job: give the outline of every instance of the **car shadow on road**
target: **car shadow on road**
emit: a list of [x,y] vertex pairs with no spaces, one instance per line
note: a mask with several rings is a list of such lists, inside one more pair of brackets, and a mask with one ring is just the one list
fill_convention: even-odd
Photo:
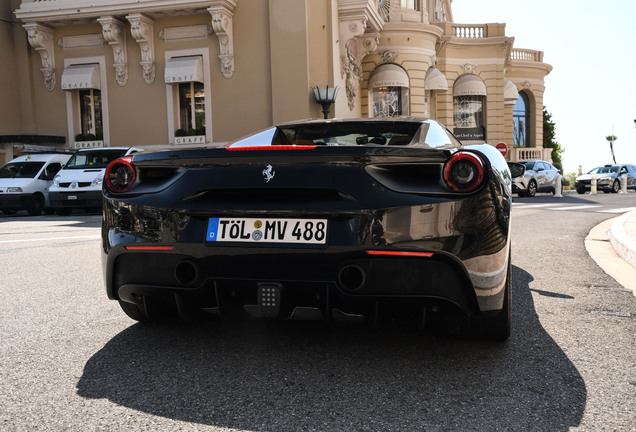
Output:
[[327,430],[333,431],[450,430],[540,430],[565,431],[581,422],[587,395],[583,379],[567,356],[543,328],[536,313],[529,285],[533,277],[520,267],[513,267],[513,335],[507,343],[474,342],[424,335],[389,324],[370,329],[365,327],[327,325],[308,322],[275,322],[244,319],[223,320],[196,326],[154,326],[135,324],[116,336],[90,358],[77,385],[77,394],[86,398],[106,398],[116,404],[150,414],[197,424],[243,430],[276,431]]

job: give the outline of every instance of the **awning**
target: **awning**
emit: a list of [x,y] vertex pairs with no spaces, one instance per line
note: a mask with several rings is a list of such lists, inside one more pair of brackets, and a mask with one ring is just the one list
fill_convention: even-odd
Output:
[[385,64],[376,68],[369,80],[369,88],[392,87],[409,87],[409,78],[405,70],[398,66],[393,64]]
[[432,67],[427,70],[426,74],[424,86],[425,90],[444,91],[448,91],[448,84],[446,78],[442,72],[435,68]]
[[184,82],[192,82],[194,81],[204,83],[202,57],[200,56],[188,56],[186,57],[174,57],[169,59],[166,64],[165,71],[165,83],[170,84]]
[[61,85],[62,89],[68,91],[80,89],[101,89],[100,80],[100,76],[98,64],[76,64],[65,67],[62,76]]
[[508,80],[504,80],[504,105],[514,105],[519,97],[518,91],[515,85],[512,81]]
[[463,75],[457,79],[453,87],[453,96],[486,96],[486,87],[482,80],[478,77],[474,75]]

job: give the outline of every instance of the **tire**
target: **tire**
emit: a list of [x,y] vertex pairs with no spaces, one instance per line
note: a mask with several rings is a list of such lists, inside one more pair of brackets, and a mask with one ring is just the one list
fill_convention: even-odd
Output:
[[500,341],[505,341],[510,337],[511,329],[511,317],[512,301],[511,303],[512,292],[511,263],[509,257],[506,280],[504,288],[504,295],[503,306],[501,310],[498,314],[491,316],[483,316],[481,319],[481,325],[473,329],[478,331],[473,331],[473,338],[485,340]]
[[30,201],[28,205],[27,211],[30,216],[38,216],[42,214],[44,207],[44,199],[41,195],[37,194],[32,196]]
[[576,191],[579,194],[585,194],[586,191],[585,188],[577,188]]
[[528,188],[526,193],[528,197],[533,197],[536,195],[537,189],[537,185],[535,181],[533,180],[532,179],[528,185]]
[[614,193],[618,193],[620,190],[620,182],[617,180],[615,180],[612,186],[611,192]]

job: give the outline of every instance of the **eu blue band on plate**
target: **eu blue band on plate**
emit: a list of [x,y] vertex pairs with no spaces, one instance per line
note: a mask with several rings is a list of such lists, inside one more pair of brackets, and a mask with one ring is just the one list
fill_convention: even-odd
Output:
[[219,224],[219,218],[210,218],[208,224],[208,226],[206,238],[207,241],[216,241],[217,239],[217,235]]

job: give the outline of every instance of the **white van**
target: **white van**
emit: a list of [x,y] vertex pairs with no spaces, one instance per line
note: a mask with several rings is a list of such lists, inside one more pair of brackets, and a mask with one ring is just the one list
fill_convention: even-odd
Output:
[[57,153],[46,153],[21,156],[0,167],[0,210],[5,214],[12,214],[20,210],[27,210],[30,215],[35,216],[40,215],[43,211],[50,212],[49,190],[55,176],[67,162],[71,158],[71,154]]
[[116,159],[143,150],[138,148],[120,147],[104,147],[79,150],[73,155],[64,168],[55,177],[49,192],[51,205],[57,214],[64,215],[70,214],[73,209],[83,209],[87,211],[96,211],[102,207],[102,184],[105,170],[109,163]]

